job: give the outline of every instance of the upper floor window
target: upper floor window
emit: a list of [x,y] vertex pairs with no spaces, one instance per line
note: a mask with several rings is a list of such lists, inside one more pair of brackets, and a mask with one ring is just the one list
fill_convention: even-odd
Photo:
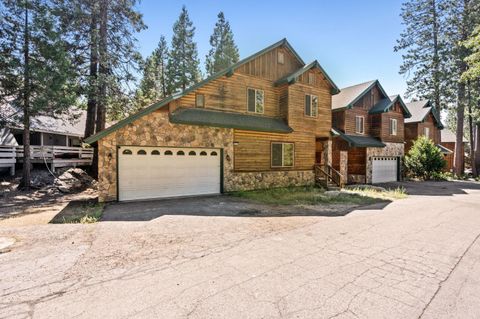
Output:
[[314,95],[310,95],[308,94],[306,95],[305,96],[305,115],[309,117],[316,117],[318,113],[318,97]]
[[205,96],[202,94],[196,94],[195,99],[195,103],[196,107],[202,108],[205,107]]
[[308,73],[308,84],[313,85],[315,84],[315,74],[313,73]]
[[247,101],[248,99],[248,112],[258,113],[263,114],[264,112],[264,92],[263,90],[248,88]]
[[284,64],[284,53],[279,51],[278,54],[278,63],[280,64]]
[[397,135],[397,119],[390,119],[390,135]]
[[355,116],[355,132],[359,134],[364,134],[364,117],[362,116]]
[[423,132],[424,136],[428,138],[430,138],[430,128],[428,127],[424,127]]
[[294,167],[294,143],[271,143],[271,167]]

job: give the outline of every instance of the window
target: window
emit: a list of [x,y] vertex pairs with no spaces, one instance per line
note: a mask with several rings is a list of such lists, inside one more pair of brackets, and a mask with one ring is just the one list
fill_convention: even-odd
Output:
[[145,150],[139,150],[137,153],[137,155],[146,155],[147,154]]
[[264,112],[264,91],[262,90],[249,88],[247,91],[248,91],[247,98],[248,108],[248,112],[251,112],[263,114]]
[[397,119],[390,119],[390,135],[397,135]]
[[278,63],[280,64],[284,64],[284,53],[282,52],[278,52]]
[[217,152],[213,151],[212,151],[210,155],[213,156],[217,156],[218,155]]
[[315,74],[313,73],[309,73],[308,76],[308,84],[313,85],[315,84]]
[[127,155],[132,155],[132,151],[128,149],[125,149],[122,153],[122,154]]
[[165,151],[164,155],[173,155],[172,151],[168,150],[166,151]]
[[364,134],[364,117],[362,116],[355,116],[355,132],[359,134]]
[[153,150],[151,153],[151,155],[160,155],[160,152],[157,150]]
[[181,150],[177,152],[177,156],[184,156],[185,155],[184,151],[181,151]]
[[306,96],[305,94],[305,115],[311,117],[316,117],[318,113],[318,97],[316,96],[307,94]]
[[271,143],[271,167],[294,167],[294,143]]
[[189,156],[195,156],[196,154],[196,152],[194,151],[190,151],[189,154]]
[[424,127],[424,136],[428,137],[429,139],[430,135],[430,128],[428,127]]
[[195,103],[196,107],[203,108],[205,107],[205,96],[202,94],[196,94],[196,98]]
[[207,153],[204,151],[203,150],[200,154],[200,156],[207,156]]

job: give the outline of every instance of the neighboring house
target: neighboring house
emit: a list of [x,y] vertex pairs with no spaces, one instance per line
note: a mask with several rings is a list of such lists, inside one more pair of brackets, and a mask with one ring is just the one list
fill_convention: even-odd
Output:
[[[454,157],[456,141],[456,134],[451,131],[447,129],[443,129],[441,132],[441,139],[440,143],[443,149],[445,149],[449,152],[445,153],[446,164],[445,171],[449,172],[453,171],[454,161]],[[463,138],[462,148],[461,153],[463,158],[465,154],[465,144],[468,140],[465,138]],[[462,172],[464,171],[464,167],[462,167]],[[465,163],[464,158],[463,161],[464,165]]]
[[449,150],[442,148],[440,144],[441,138],[440,133],[443,128],[443,124],[441,122],[439,114],[429,100],[424,100],[420,101],[416,101],[405,104],[412,115],[412,116],[405,120],[405,137],[406,145],[405,150],[407,154],[414,142],[420,135],[426,136],[432,140],[442,151],[443,154],[448,154]]
[[314,167],[317,159],[327,165],[331,160],[328,149],[331,125],[331,97],[339,90],[316,60],[306,65],[285,38],[224,70],[179,93],[164,99],[113,125],[107,129],[85,140],[88,144],[97,144],[99,157],[98,165],[99,201],[143,199],[219,193],[229,191],[298,185],[312,185],[315,181]]
[[332,120],[333,132],[335,136],[332,149],[333,167],[341,173],[346,179],[347,183],[375,183],[395,181],[400,178],[401,159],[404,154],[404,119],[411,116],[400,96],[388,96],[380,84],[378,80],[374,80],[342,89],[338,95],[333,96],[332,103]]
[[[31,163],[49,164],[53,171],[57,167],[91,165],[93,154],[92,149],[84,149],[81,144],[84,134],[86,115],[86,111],[74,110],[70,116],[64,116],[56,117],[44,115],[40,115],[32,117],[30,123],[30,131],[31,159]],[[14,150],[15,155],[12,159],[21,164],[23,156],[23,135],[22,112],[7,102],[7,104],[0,105],[0,145],[4,151],[9,147]]]

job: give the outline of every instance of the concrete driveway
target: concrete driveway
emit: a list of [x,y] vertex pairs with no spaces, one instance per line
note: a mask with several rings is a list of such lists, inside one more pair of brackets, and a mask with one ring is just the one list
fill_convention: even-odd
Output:
[[381,209],[360,210],[334,217],[296,214],[266,217],[190,214],[161,214],[146,221],[106,221],[92,225],[48,225],[32,227],[0,227],[0,237],[14,237],[16,241],[9,251],[0,255],[0,318],[11,318],[285,318],[480,318],[480,183],[405,183],[407,189],[418,194],[391,203]]

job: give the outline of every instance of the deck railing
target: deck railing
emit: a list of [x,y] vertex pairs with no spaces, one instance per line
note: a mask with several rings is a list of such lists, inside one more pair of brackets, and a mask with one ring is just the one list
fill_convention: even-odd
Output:
[[15,171],[16,155],[16,148],[15,146],[7,145],[0,145],[0,167],[5,168],[9,168],[11,173],[9,174],[14,175]]
[[331,166],[329,165],[315,165],[314,170],[315,168],[315,174],[317,181],[323,184],[322,186],[327,187],[329,183],[332,183],[339,187],[344,187],[344,185],[341,174]]
[[[76,147],[56,146],[46,146],[30,145],[30,155],[31,159],[45,159],[68,158],[72,158],[83,159],[88,160],[93,158],[93,149],[89,148]],[[16,146],[16,158],[23,158],[24,154],[23,146]]]

